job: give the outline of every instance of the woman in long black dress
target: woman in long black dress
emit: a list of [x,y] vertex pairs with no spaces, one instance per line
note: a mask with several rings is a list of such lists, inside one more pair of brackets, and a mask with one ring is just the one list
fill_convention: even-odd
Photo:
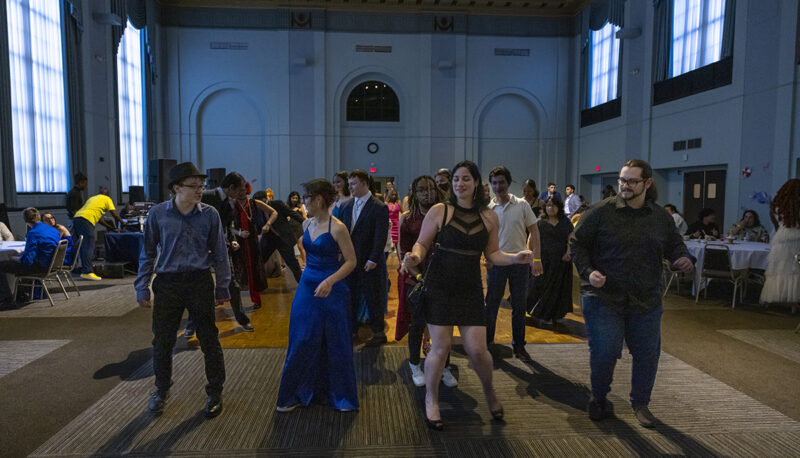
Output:
[[425,403],[427,424],[431,429],[443,430],[438,400],[438,389],[453,335],[453,327],[458,326],[471,365],[479,377],[493,418],[501,421],[504,409],[492,385],[492,358],[487,349],[483,294],[480,265],[482,252],[493,265],[528,264],[532,263],[532,253],[526,250],[513,254],[504,253],[499,249],[498,236],[499,221],[495,212],[487,208],[480,173],[477,166],[470,161],[461,161],[452,170],[452,188],[447,202],[434,205],[425,215],[419,237],[412,250],[404,255],[403,270],[419,265],[430,249],[434,249],[426,275],[426,320],[432,341],[432,347],[425,361],[426,396]]
[[567,313],[572,312],[572,282],[573,270],[568,248],[569,235],[573,232],[573,225],[565,215],[563,201],[556,197],[550,197],[545,204],[545,213],[538,223],[541,241],[542,261],[544,271],[543,275],[533,277],[534,287],[529,291],[528,304],[530,314],[540,320],[553,321],[563,318]]

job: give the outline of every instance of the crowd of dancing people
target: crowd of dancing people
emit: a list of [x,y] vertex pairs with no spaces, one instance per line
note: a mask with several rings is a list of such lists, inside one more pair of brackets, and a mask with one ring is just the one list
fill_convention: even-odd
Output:
[[[221,412],[225,370],[213,308],[229,300],[236,320],[244,331],[255,331],[242,304],[240,289],[247,288],[254,309],[260,308],[266,280],[262,263],[277,252],[298,283],[292,303],[288,347],[275,408],[282,413],[317,402],[345,412],[359,410],[353,348],[360,324],[367,323],[370,334],[364,346],[379,346],[387,342],[385,317],[389,286],[395,284],[399,296],[394,340],[408,336],[408,365],[413,384],[426,387],[424,414],[431,430],[444,429],[438,398],[440,383],[452,388],[459,383],[449,365],[455,326],[458,330],[471,367],[479,377],[492,419],[503,422],[504,409],[492,383],[493,360],[489,349],[494,340],[499,305],[508,286],[510,293],[513,356],[528,364],[533,360],[526,348],[525,333],[527,314],[554,325],[572,311],[573,271],[580,277],[581,305],[589,339],[592,396],[587,408],[590,419],[600,421],[613,411],[607,396],[624,340],[633,356],[630,401],[636,419],[647,428],[658,422],[648,408],[660,357],[660,320],[662,312],[662,260],[668,260],[673,269],[690,272],[694,266],[677,219],[656,202],[657,194],[652,168],[646,161],[630,160],[619,170],[618,187],[591,208],[571,184],[564,188],[565,199],[551,182],[541,194],[533,180],[522,181],[522,198],[511,194],[512,172],[500,165],[491,170],[486,184],[477,166],[469,160],[414,179],[403,199],[391,181],[381,193],[372,194],[373,178],[363,170],[336,173],[330,181],[320,178],[302,184],[302,194],[293,191],[283,203],[268,190],[255,192],[240,173],[228,173],[217,189],[203,189],[205,176],[191,163],[180,163],[170,171],[171,199],[152,208],[144,230],[145,241],[136,284],[137,299],[142,307],[153,307],[153,360],[156,388],[148,408],[159,414],[165,407],[171,385],[172,355],[184,309],[190,311],[185,337],[196,334],[205,358],[207,380],[206,416],[213,417]],[[783,188],[778,194],[781,241],[797,244],[800,225],[797,195],[787,200]],[[739,231],[759,237],[751,217],[744,216]],[[393,251],[398,258],[399,270],[390,276],[386,261]],[[487,286],[484,292],[481,273],[485,267]],[[798,290],[788,300],[800,301]],[[767,275],[768,281],[788,281]]]

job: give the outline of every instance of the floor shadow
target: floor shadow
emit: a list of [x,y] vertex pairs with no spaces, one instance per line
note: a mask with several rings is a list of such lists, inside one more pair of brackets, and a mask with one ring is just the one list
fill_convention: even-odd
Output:
[[133,378],[139,368],[150,361],[152,357],[152,348],[144,348],[130,352],[125,360],[115,363],[111,363],[104,366],[95,372],[92,377],[96,380],[105,379],[118,376],[120,380],[134,380],[148,377],[152,374],[152,370],[148,371],[142,371],[142,373],[149,372],[147,375],[140,376]]
[[162,454],[165,452],[171,451],[178,440],[197,428],[206,421],[207,421],[203,410],[199,410],[196,414],[180,423],[172,429],[164,432],[154,439],[147,443],[132,449],[129,453],[148,453],[153,454],[158,453]]
[[290,412],[285,413],[271,412],[265,420],[269,425],[268,432],[262,439],[258,446],[258,450],[268,450],[271,456],[281,456],[280,450],[290,450],[294,453],[304,449],[311,449],[308,454],[320,454],[325,449],[331,456],[348,437],[350,431],[355,425],[359,412],[338,412],[326,405],[311,404],[307,407],[300,407]]
[[543,365],[535,361],[525,365],[532,370],[531,372],[516,366],[503,359],[494,361],[498,369],[508,374],[518,382],[518,391],[535,398],[541,395],[556,403],[569,408],[568,414],[577,411],[585,412],[591,394],[589,388],[583,384],[575,382],[559,375]]
[[114,436],[105,443],[90,456],[95,457],[101,457],[111,455],[121,455],[126,454],[134,439],[156,419],[156,416],[146,410],[132,420]]
[[[125,360],[115,363],[110,363],[97,370],[93,375],[94,380],[104,379],[118,376],[121,380],[134,381],[153,376],[152,363],[152,348],[148,347],[130,352]],[[173,351],[173,358],[177,355],[185,351],[194,350],[189,343],[187,346],[185,339],[180,338]],[[139,370],[146,365],[146,370]],[[179,342],[183,339],[183,343]],[[197,347],[199,350],[199,342]]]
[[357,379],[360,384],[367,385],[391,385],[396,383],[398,375],[393,371],[387,368],[385,356],[381,347],[361,347],[359,350],[354,352],[355,363]]

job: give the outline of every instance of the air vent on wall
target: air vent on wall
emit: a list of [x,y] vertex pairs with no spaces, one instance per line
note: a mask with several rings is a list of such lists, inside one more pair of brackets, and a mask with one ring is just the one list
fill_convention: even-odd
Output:
[[684,150],[687,148],[687,142],[684,140],[680,141],[675,141],[673,144],[673,151],[677,151]]
[[700,138],[695,138],[693,139],[689,139],[688,142],[688,149],[690,149],[701,148],[702,144],[702,139]]
[[387,46],[365,45],[356,45],[356,52],[364,52],[387,53],[392,53],[392,46]]
[[210,48],[220,50],[247,50],[249,47],[249,43],[245,42],[210,42]]
[[512,48],[494,48],[494,56],[514,56],[525,57],[530,56],[530,49]]

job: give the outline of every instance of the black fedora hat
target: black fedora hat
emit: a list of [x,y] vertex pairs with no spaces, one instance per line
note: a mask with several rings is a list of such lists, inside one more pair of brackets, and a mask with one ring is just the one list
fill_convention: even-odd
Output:
[[192,162],[185,162],[176,165],[169,170],[169,187],[186,178],[191,177],[200,177],[204,179],[208,176],[200,172]]

